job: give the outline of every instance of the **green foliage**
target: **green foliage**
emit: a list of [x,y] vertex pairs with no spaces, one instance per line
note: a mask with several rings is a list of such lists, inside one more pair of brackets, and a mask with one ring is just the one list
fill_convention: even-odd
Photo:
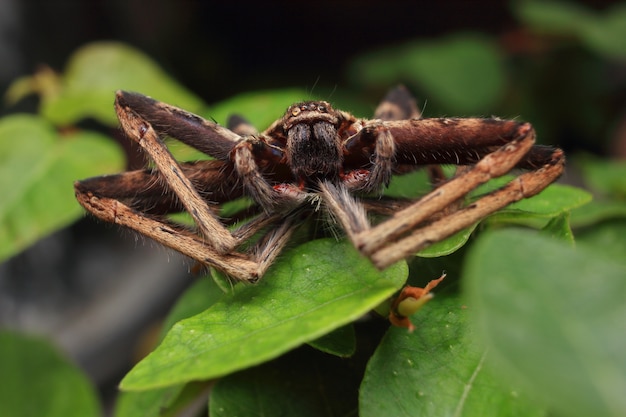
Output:
[[517,384],[530,394],[548,404],[562,415],[577,416],[599,415],[616,417],[624,414],[626,403],[623,393],[626,386],[626,357],[623,352],[626,309],[624,298],[626,294],[626,268],[600,253],[584,245],[574,248],[565,243],[522,230],[503,230],[484,235],[473,247],[466,266],[467,301],[474,311],[478,334],[493,358],[497,374],[510,384]]
[[431,100],[444,102],[452,114],[463,115],[492,110],[504,91],[505,73],[501,54],[493,40],[485,37],[473,34],[456,34],[438,41],[417,41],[367,54],[354,61],[350,71],[351,78],[362,85],[371,86],[389,86],[401,81],[418,88]]
[[[623,345],[624,253],[626,249],[626,209],[623,165],[586,158],[572,158],[598,198],[590,203],[590,193],[567,185],[552,185],[539,195],[512,205],[484,221],[420,252],[408,272],[404,262],[379,273],[344,240],[315,240],[285,251],[258,285],[233,284],[215,274],[201,279],[181,297],[165,322],[160,345],[123,379],[115,416],[173,416],[207,396],[210,415],[376,415],[537,416],[555,413],[566,415],[623,415],[626,411],[621,394],[626,390]],[[35,92],[42,98],[39,115],[12,115],[0,120],[0,256],[6,260],[40,238],[83,215],[72,194],[72,181],[124,169],[120,149],[103,135],[84,128],[79,122],[88,118],[114,128],[113,92],[118,89],[136,90],[224,123],[228,114],[239,113],[263,129],[293,102],[311,97],[303,90],[291,89],[251,92],[208,106],[176,82],[145,55],[123,44],[96,43],[77,50],[61,76],[45,71],[17,81],[6,95],[9,103]],[[349,70],[350,79],[364,86],[383,89],[402,81],[424,94],[433,105],[455,115],[495,113],[513,95],[506,53],[493,38],[465,33],[427,42],[417,41],[358,56]],[[20,407],[32,407],[27,394],[46,402],[34,409],[43,415],[98,415],[89,393],[76,398],[73,392],[87,392],[86,384],[39,343],[10,334],[0,334],[0,370],[8,383],[0,384],[0,414],[20,415]],[[624,56],[615,41],[621,29],[611,14],[600,16],[562,3],[520,2],[515,11],[533,29],[579,36],[584,45],[610,59]],[[385,301],[406,282],[425,282],[439,275],[443,266],[449,275],[437,290],[437,296],[414,316],[415,332],[389,327],[383,316],[357,320],[373,309],[386,315]],[[387,195],[415,197],[430,190],[426,176],[419,172],[394,178]],[[183,160],[207,157],[173,142],[174,154]],[[507,177],[486,183],[469,198],[476,198],[511,179]],[[72,391],[73,411],[60,410]],[[47,390],[26,384],[45,380]],[[343,104],[357,101],[344,91]],[[374,108],[374,100],[354,107]],[[621,16],[621,7],[613,7],[614,15]],[[67,391],[55,388],[63,380]]]
[[514,9],[520,19],[533,29],[543,33],[565,36],[575,36],[586,46],[591,50],[612,59],[626,59],[626,45],[624,41],[626,37],[626,4],[622,2],[608,7],[600,13],[595,13],[573,2],[543,1],[520,1]]
[[[370,263],[364,263],[356,250],[347,243],[339,244],[330,240],[316,240],[287,252],[257,286],[236,285],[232,292],[203,312],[177,323],[170,331],[160,346],[129,373],[121,383],[122,389],[138,390],[218,377],[266,361],[302,344],[324,335],[342,325],[353,321],[385,300],[401,287],[406,278],[406,268],[400,264],[379,273]],[[238,314],[231,314],[234,308]]]
[[0,331],[0,367],[2,378],[0,382],[0,415],[5,416],[34,417],[96,417],[101,415],[96,393],[84,374],[65,358],[46,341],[8,331]]
[[360,390],[359,401],[361,416],[378,416],[451,415],[474,416],[496,415],[501,416],[536,416],[543,415],[542,407],[522,396],[511,386],[500,383],[489,366],[487,350],[479,343],[479,339],[470,325],[474,306],[469,308],[458,295],[438,297],[419,313],[418,329],[412,333],[400,328],[390,328],[370,360]]
[[52,125],[43,119],[30,115],[13,115],[0,119],[0,193],[2,197],[0,204],[0,259],[5,259],[21,251],[43,236],[71,223],[81,216],[83,212],[74,199],[73,182],[78,179],[121,170],[123,165],[123,159],[120,149],[106,137],[99,133],[86,131],[76,131],[65,133],[56,131]]

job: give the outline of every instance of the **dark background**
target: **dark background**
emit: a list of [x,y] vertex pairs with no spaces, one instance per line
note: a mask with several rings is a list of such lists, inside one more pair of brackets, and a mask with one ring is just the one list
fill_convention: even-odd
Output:
[[62,70],[66,58],[78,47],[89,41],[106,39],[121,40],[137,47],[156,59],[167,71],[210,102],[237,92],[285,85],[310,86],[317,81],[332,85],[342,83],[342,66],[359,52],[417,37],[432,37],[452,31],[471,29],[499,34],[515,25],[508,11],[507,1],[333,1],[215,2],[158,0],[154,1],[31,1],[15,4],[18,21],[13,29],[17,44],[19,71],[29,73],[41,62]]
[[[410,39],[435,37],[452,32],[474,30],[499,36],[515,29],[517,24],[510,12],[509,1],[431,1],[390,0],[384,1],[319,1],[229,2],[156,0],[107,1],[103,0],[77,1],[3,0],[5,10],[0,10],[6,46],[0,60],[4,66],[2,84],[18,74],[29,74],[40,64],[44,63],[62,71],[66,58],[77,48],[90,41],[107,39],[124,41],[142,50],[155,59],[172,75],[210,103],[237,92],[280,86],[310,87],[315,83],[341,87],[346,81],[343,77],[345,63],[359,53]],[[599,9],[613,2],[600,0],[581,3]]]

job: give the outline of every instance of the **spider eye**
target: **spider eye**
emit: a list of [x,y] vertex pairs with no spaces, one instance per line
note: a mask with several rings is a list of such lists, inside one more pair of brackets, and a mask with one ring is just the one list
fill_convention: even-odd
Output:
[[318,107],[318,110],[321,112],[326,112],[327,110],[326,106],[322,104],[321,103]]
[[292,116],[297,116],[299,113],[300,115],[301,109],[297,106],[293,108],[291,112]]

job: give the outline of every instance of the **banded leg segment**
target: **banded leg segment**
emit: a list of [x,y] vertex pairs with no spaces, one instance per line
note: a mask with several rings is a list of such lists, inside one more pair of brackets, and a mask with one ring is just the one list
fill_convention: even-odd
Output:
[[220,253],[226,253],[232,250],[236,245],[236,241],[224,226],[213,214],[205,201],[199,194],[189,179],[184,175],[181,167],[161,140],[152,126],[132,109],[118,99],[115,104],[116,111],[122,127],[127,136],[139,144],[150,156],[173,192],[174,191],[185,208],[193,218],[200,231],[207,240],[207,243]]

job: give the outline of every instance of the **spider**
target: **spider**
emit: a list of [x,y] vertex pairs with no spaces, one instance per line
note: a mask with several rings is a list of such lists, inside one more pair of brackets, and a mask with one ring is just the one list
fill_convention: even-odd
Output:
[[[373,119],[363,119],[333,108],[327,101],[307,101],[291,105],[283,116],[260,134],[241,117],[230,117],[227,128],[180,109],[139,94],[121,91],[116,92],[115,109],[125,135],[140,145],[154,162],[154,167],[78,181],[75,185],[77,201],[99,219],[128,227],[205,265],[216,268],[236,280],[254,282],[263,275],[304,220],[323,210],[339,223],[354,246],[378,268],[382,269],[473,224],[513,202],[535,195],[557,179],[564,169],[565,158],[561,149],[535,144],[535,131],[529,123],[493,118],[422,118],[410,93],[401,86],[390,91],[376,110]],[[416,200],[383,197],[382,193],[393,175],[401,175],[427,166],[435,185],[432,191]],[[178,163],[161,139],[169,135],[215,159]],[[502,187],[468,204],[463,198],[482,183],[510,172],[515,167],[525,171]],[[244,196],[249,197],[254,204],[229,221],[219,217],[222,204]],[[174,223],[166,214],[187,211],[194,220],[196,230]],[[442,163],[461,166],[452,178],[446,179],[439,168]],[[384,219],[373,224],[372,218]]]

